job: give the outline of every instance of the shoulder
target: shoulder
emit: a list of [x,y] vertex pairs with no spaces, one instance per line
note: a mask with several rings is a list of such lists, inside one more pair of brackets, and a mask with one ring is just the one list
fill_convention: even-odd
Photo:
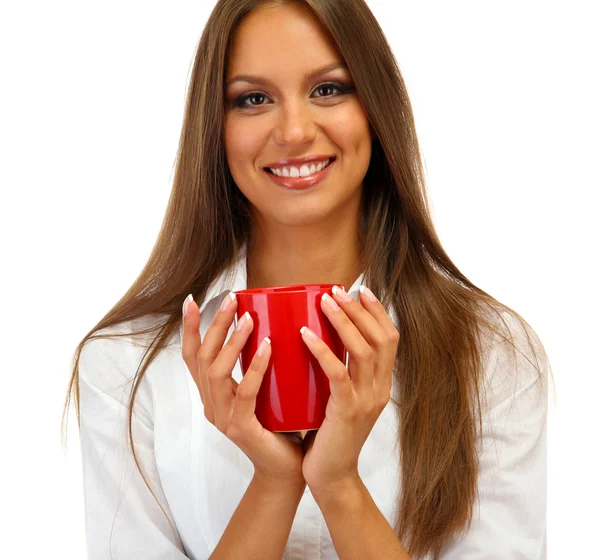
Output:
[[[78,371],[81,399],[92,397],[101,393],[117,400],[124,405],[128,404],[134,382],[140,371],[146,356],[150,351],[151,344],[165,316],[149,315],[99,330],[83,345],[79,358]],[[180,337],[178,331],[170,340],[166,348],[162,349],[149,365],[139,385],[136,401],[140,401],[142,407],[150,410],[156,380],[165,377],[164,373],[170,371],[174,359],[180,356]]]
[[483,387],[481,432],[477,440],[478,461],[477,492],[472,522],[445,544],[436,558],[442,559],[459,558],[544,558],[546,531],[547,409],[546,390],[548,359],[539,337],[529,324],[513,312],[493,310],[487,318],[497,332],[491,332],[484,342],[483,353],[485,373]]
[[486,311],[484,317],[493,327],[492,331],[484,327],[481,339],[482,344],[481,351],[483,374],[483,393],[485,397],[485,408],[491,410],[510,399],[526,392],[542,399],[546,396],[550,365],[546,350],[539,336],[527,321],[515,312],[494,308]]
[[[85,343],[81,352],[80,363],[92,366],[98,360],[109,363],[122,370],[129,369],[133,363],[139,362],[146,350],[148,350],[160,324],[160,317],[155,315],[148,315],[133,320],[127,321],[96,331]],[[169,349],[176,348],[180,342],[178,335],[169,342]]]

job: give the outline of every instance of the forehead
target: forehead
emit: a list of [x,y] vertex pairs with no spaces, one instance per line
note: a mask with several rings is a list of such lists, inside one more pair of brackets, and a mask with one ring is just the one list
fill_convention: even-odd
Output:
[[251,70],[265,74],[277,75],[282,69],[305,67],[309,69],[327,62],[341,60],[334,41],[309,8],[299,3],[263,6],[248,14],[237,29],[231,44],[227,70],[228,78],[239,72]]

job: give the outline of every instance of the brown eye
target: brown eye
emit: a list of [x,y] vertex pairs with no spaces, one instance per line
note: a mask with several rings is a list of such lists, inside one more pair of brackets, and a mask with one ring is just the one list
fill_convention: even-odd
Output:
[[315,90],[315,92],[324,92],[324,95],[317,95],[318,98],[325,98],[334,99],[346,94],[354,93],[354,88],[337,83],[332,82],[330,83],[324,83],[318,86]]
[[[325,91],[338,90],[339,92],[339,88],[334,84],[325,84],[320,86],[314,91]],[[327,92],[326,94],[319,96],[320,97],[326,97],[328,96]]]
[[[252,100],[252,99],[256,100],[259,99],[266,97],[262,94],[258,93],[255,93],[251,94],[246,98]],[[253,105],[254,105],[254,103],[250,103]],[[258,104],[260,105],[260,101]]]
[[[240,108],[243,110],[265,106],[267,104],[260,102],[269,98],[266,94],[259,92],[251,92],[238,97],[233,103],[233,108]],[[353,88],[336,83],[325,83],[318,86],[314,91],[322,94],[316,96],[317,98],[334,99],[345,94],[349,94],[354,92]]]
[[266,98],[266,95],[259,92],[251,92],[251,93],[243,95],[236,99],[233,106],[236,107],[246,108],[253,107],[260,107],[263,103],[253,103],[247,104],[245,100],[252,100],[256,101],[258,98],[259,102],[261,98]]

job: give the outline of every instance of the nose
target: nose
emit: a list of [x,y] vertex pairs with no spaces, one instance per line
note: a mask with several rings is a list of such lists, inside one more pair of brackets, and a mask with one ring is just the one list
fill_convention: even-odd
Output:
[[314,116],[310,108],[303,101],[297,101],[283,105],[277,122],[275,126],[273,135],[276,143],[281,145],[294,146],[310,143],[313,141],[316,133],[316,125],[314,121]]

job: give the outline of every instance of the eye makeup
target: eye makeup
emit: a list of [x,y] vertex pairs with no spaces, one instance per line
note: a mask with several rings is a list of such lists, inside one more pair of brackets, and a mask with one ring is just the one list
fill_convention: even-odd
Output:
[[[354,88],[345,85],[338,82],[329,81],[331,82],[325,82],[316,86],[315,91],[324,88],[331,88],[337,90],[337,92],[331,95],[319,96],[316,98],[330,99],[334,99],[340,96],[355,92]],[[251,105],[246,104],[247,100],[253,97],[268,97],[268,95],[259,91],[253,91],[241,95],[234,99],[231,105],[232,108],[239,108],[243,110],[247,110],[252,108],[264,106],[266,104]]]

